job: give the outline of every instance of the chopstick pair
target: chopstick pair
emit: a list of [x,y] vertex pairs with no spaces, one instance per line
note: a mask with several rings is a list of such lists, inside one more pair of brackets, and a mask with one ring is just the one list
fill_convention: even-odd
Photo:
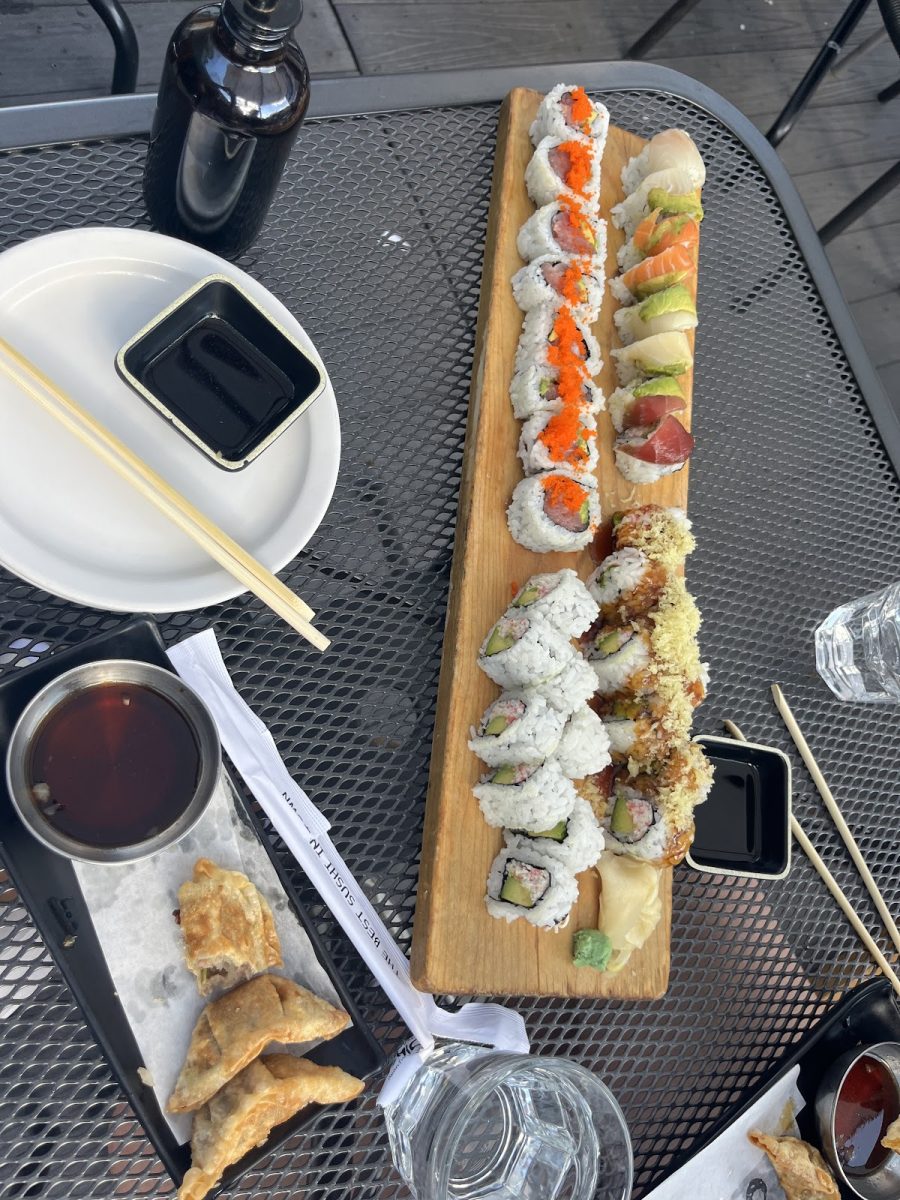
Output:
[[331,642],[312,624],[313,610],[224,531],[214,523],[76,401],[64,392],[42,371],[4,338],[0,336],[0,371],[57,420],[214,559],[222,567],[317,649],[325,651]]
[[[771,689],[778,710],[856,866],[896,948],[900,953],[900,934],[875,881],[818,766],[780,687],[775,683]],[[790,819],[792,834],[805,853],[862,942],[895,991],[900,997],[900,979],[868,931],[848,898],[826,865],[793,812]],[[734,722],[726,720],[723,725],[736,740],[747,741],[746,737]]]

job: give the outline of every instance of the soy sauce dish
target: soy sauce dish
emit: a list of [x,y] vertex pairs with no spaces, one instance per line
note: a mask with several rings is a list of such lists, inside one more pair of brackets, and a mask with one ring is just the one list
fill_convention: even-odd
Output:
[[221,763],[220,745],[213,720],[200,699],[176,676],[158,666],[130,660],[107,660],[79,666],[57,677],[33,697],[15,724],[7,752],[6,769],[8,791],[19,817],[33,835],[52,850],[83,862],[118,864],[146,858],[180,839],[196,824],[214,794]]
[[815,1102],[816,1116],[821,1145],[841,1184],[862,1200],[892,1200],[900,1196],[900,1154],[883,1146],[881,1142],[889,1127],[900,1115],[900,1042],[883,1042],[867,1047],[857,1047],[839,1057],[824,1074]]

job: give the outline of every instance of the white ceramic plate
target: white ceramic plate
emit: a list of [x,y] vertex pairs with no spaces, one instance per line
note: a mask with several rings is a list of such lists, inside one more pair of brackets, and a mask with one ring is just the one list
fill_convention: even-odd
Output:
[[[293,559],[315,532],[328,507],[337,478],[340,455],[338,407],[329,381],[322,396],[258,459],[240,472],[226,472],[209,461],[120,379],[115,368],[116,351],[150,319],[206,274],[221,273],[235,280],[304,346],[313,345],[298,322],[265,288],[233,265],[195,246],[150,232],[110,228],[83,228],[39,237],[0,254],[0,332],[270,570],[277,570]],[[120,611],[168,612],[206,606],[238,595],[243,589],[190,540],[5,377],[0,374],[0,560],[11,571],[54,594],[91,606]]]

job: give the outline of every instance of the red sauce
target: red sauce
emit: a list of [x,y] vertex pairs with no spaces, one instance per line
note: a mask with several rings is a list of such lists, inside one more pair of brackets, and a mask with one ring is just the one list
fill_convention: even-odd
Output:
[[28,773],[38,809],[49,823],[72,838],[90,845],[111,847],[135,844],[170,826],[181,814],[193,798],[201,764],[199,750],[189,724],[172,703],[149,688],[130,683],[94,685],[74,694],[51,712],[39,728],[32,744]]
[[888,1069],[874,1058],[863,1056],[852,1067],[845,1079],[837,1100],[834,1123],[836,1148],[847,1175],[863,1175],[879,1167],[890,1152],[879,1144],[888,1127],[900,1114],[900,1097],[895,1083]]

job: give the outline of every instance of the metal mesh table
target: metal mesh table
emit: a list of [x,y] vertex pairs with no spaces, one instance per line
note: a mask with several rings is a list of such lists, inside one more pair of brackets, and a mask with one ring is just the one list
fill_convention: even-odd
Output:
[[[169,642],[214,622],[236,683],[270,727],[292,771],[334,823],[340,849],[403,946],[410,938],[499,97],[513,81],[548,87],[557,69],[427,81],[431,93],[457,101],[412,111],[324,117],[305,125],[267,228],[242,265],[271,288],[304,323],[330,368],[341,412],[345,450],[335,500],[317,536],[286,573],[335,639],[329,655],[318,657],[257,603],[245,599],[160,621]],[[866,365],[800,203],[763,142],[723,101],[679,76],[637,64],[580,67],[560,71],[600,87],[616,122],[645,136],[670,124],[690,128],[709,164],[702,259],[691,508],[700,545],[688,569],[705,618],[702,643],[714,680],[696,727],[713,733],[728,715],[752,738],[788,748],[766,686],[781,680],[891,904],[899,906],[896,712],[837,704],[814,674],[811,632],[832,604],[900,576],[900,487],[856,374],[890,444],[897,430]],[[659,1003],[518,1000],[537,1051],[567,1053],[602,1074],[624,1106],[635,1144],[638,1192],[646,1190],[815,1020],[835,996],[872,971],[868,958],[803,858],[784,882],[762,883],[676,871],[671,987]],[[9,886],[0,895],[0,1195],[8,1200],[168,1195],[172,1190],[22,906]],[[144,224],[138,186],[146,139],[137,133],[0,154],[0,234],[6,246],[53,229],[99,223]],[[241,1182],[241,1197],[378,1200],[406,1194],[390,1166],[382,1120],[370,1096],[351,1111],[323,1112],[314,1127]],[[73,606],[0,572],[0,669],[10,671],[118,622],[120,617]],[[314,893],[296,880],[372,1027],[390,1052],[405,1032]],[[869,925],[876,915],[797,761],[795,808]],[[389,106],[382,81],[369,107]]]

